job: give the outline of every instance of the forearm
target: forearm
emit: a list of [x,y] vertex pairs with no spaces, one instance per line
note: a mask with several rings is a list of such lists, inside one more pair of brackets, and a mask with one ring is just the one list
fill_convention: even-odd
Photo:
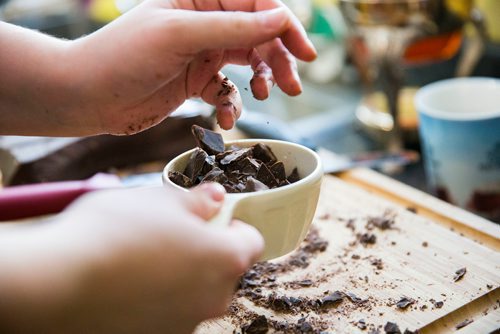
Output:
[[88,134],[90,128],[94,129],[99,125],[88,117],[81,117],[76,103],[81,97],[82,88],[76,70],[71,68],[71,57],[70,53],[72,42],[51,37],[35,31],[0,22],[0,135],[48,135],[59,136]]

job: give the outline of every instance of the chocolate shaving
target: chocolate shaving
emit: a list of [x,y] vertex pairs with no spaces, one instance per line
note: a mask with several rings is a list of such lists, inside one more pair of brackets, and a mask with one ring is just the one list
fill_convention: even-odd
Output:
[[466,272],[466,267],[462,267],[464,268],[461,268],[456,271],[455,272],[455,276],[453,277],[453,281],[456,282],[462,279],[464,276]]
[[357,297],[354,293],[348,292],[347,291],[346,295],[351,302],[356,303],[361,303],[365,301],[365,300],[361,299],[363,298]]
[[364,319],[361,319],[357,321],[356,325],[359,329],[364,330],[368,327],[367,326],[366,323]]
[[465,319],[465,320],[458,324],[457,324],[455,328],[457,329],[457,330],[467,326],[473,322],[475,320],[471,319]]
[[405,309],[411,305],[415,303],[415,300],[407,297],[402,297],[396,304],[397,308],[400,309]]

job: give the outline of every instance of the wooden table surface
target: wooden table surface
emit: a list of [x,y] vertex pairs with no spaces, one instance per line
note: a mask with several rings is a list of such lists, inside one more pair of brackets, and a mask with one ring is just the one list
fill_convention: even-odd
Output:
[[[329,244],[326,251],[315,256],[307,268],[299,268],[276,275],[276,284],[271,289],[260,285],[261,294],[267,296],[272,293],[281,296],[309,299],[320,298],[335,291],[350,292],[367,301],[363,307],[358,307],[347,299],[326,311],[306,310],[301,308],[278,312],[256,304],[248,297],[234,297],[233,303],[240,311],[200,325],[196,334],[221,333],[241,333],[241,327],[247,325],[258,315],[264,315],[272,321],[293,324],[305,317],[313,322],[321,323],[325,333],[369,333],[371,329],[384,334],[383,326],[389,321],[397,323],[402,332],[406,329],[417,330],[421,333],[491,333],[500,327],[500,227],[495,224],[372,171],[363,169],[346,172],[337,177],[328,175],[324,177],[320,199],[313,225]],[[390,230],[366,229],[369,218],[382,216],[391,217],[395,222]],[[372,245],[364,245],[356,241],[356,234],[374,233],[377,241]],[[393,305],[404,296],[416,302],[403,311]],[[313,286],[290,289],[290,282],[312,280]],[[461,268],[467,268],[463,278],[454,283],[455,272]],[[368,326],[364,331],[358,328],[357,323],[362,318]],[[473,320],[470,324],[457,331],[456,326],[466,320]],[[273,261],[279,264],[287,261],[287,257]],[[435,305],[442,301],[441,308]]]

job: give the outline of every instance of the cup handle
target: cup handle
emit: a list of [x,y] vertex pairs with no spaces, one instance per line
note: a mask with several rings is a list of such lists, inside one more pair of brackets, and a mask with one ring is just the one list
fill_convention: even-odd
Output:
[[236,206],[245,196],[226,196],[223,205],[219,212],[212,218],[207,222],[211,225],[221,227],[227,227],[230,223],[233,217],[234,210]]

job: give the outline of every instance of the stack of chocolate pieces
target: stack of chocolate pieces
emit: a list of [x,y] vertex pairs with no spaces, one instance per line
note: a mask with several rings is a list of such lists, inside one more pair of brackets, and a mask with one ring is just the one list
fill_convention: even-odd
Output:
[[189,188],[204,182],[217,182],[223,185],[228,193],[238,193],[260,191],[284,186],[299,181],[298,171],[296,167],[287,177],[283,162],[279,161],[267,145],[259,143],[247,148],[231,147],[225,151],[225,146],[221,135],[217,133],[193,124],[192,131],[198,146],[190,156],[187,165],[182,173],[178,171],[169,172],[169,177],[171,181],[182,187]]

